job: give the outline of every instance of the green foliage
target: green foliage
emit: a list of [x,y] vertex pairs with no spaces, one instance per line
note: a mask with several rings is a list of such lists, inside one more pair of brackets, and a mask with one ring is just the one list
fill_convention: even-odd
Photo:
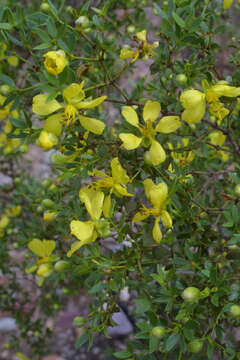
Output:
[[[134,322],[134,334],[124,350],[114,349],[113,356],[117,359],[153,360],[162,359],[212,359],[215,355],[222,359],[240,359],[239,349],[232,336],[239,323],[239,309],[240,199],[239,195],[240,177],[240,124],[240,39],[237,29],[229,30],[229,12],[235,10],[239,16],[240,5],[235,1],[231,10],[223,10],[222,1],[175,0],[161,1],[129,0],[79,1],[75,9],[65,1],[32,1],[24,8],[17,0],[3,0],[0,9],[0,167],[12,180],[11,185],[0,185],[0,262],[2,275],[8,279],[7,285],[0,283],[0,308],[16,317],[21,335],[30,345],[32,358],[39,359],[48,351],[46,344],[51,332],[47,326],[47,318],[63,307],[70,296],[77,295],[82,288],[92,299],[88,318],[79,318],[85,333],[76,341],[76,349],[87,343],[90,349],[95,333],[103,333],[107,336],[108,327],[116,325],[111,317],[119,310],[120,292],[128,286],[131,300],[131,317]],[[51,150],[51,165],[46,179],[36,179],[28,174],[29,162],[36,163],[34,156],[27,161],[25,153],[33,143],[45,151]],[[27,285],[22,287],[22,278],[35,289],[34,308],[40,310],[41,317],[36,320],[32,317],[32,292]],[[22,352],[20,339],[15,337],[11,346]],[[219,63],[219,53],[225,59],[226,63]],[[224,44],[220,38],[228,32]]]

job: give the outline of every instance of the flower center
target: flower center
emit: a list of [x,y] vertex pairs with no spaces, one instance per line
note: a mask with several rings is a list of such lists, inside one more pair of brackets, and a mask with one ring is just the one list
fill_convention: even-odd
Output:
[[74,124],[76,120],[76,116],[77,110],[73,105],[69,104],[65,107],[65,109],[64,113],[66,120],[66,126],[69,126],[70,124]]

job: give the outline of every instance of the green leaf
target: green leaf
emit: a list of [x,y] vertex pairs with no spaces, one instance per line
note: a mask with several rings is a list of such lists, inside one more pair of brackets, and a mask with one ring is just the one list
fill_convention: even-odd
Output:
[[130,352],[126,350],[121,350],[123,351],[116,352],[112,354],[118,359],[124,359],[129,358],[132,354]]
[[89,338],[89,334],[88,333],[84,333],[84,334],[80,336],[77,340],[75,344],[75,349],[79,349],[81,346],[87,342]]
[[164,19],[168,22],[169,18],[168,20],[168,15],[156,4],[154,4],[154,7],[159,15],[160,15],[160,17]]
[[186,27],[185,26],[185,22],[177,13],[173,11],[172,14],[173,19],[174,19],[177,24],[178,25],[182,28]]
[[136,313],[143,313],[149,310],[150,309],[150,305],[151,305],[149,301],[145,298],[141,299],[137,299],[133,301],[135,302],[137,306],[136,309]]
[[48,3],[52,11],[57,18],[58,16],[58,12],[56,8],[53,4],[51,0],[48,0]]
[[55,39],[57,36],[57,29],[55,24],[52,18],[49,18],[47,22],[47,26],[49,34],[51,35],[51,37]]
[[51,42],[46,42],[48,43],[43,43],[33,48],[35,50],[42,50],[48,48],[52,47],[51,46]]
[[9,118],[11,123],[17,128],[25,128],[27,127],[25,122],[23,120],[12,117]]
[[180,339],[180,335],[178,334],[173,334],[167,338],[164,344],[164,348],[166,351],[167,352],[171,351],[175,346],[176,346]]
[[0,74],[0,81],[1,81],[6,84],[13,88],[15,88],[15,84],[13,80],[8,76],[4,74]]
[[8,23],[0,23],[0,29],[7,30],[11,30],[13,27],[14,26]]
[[149,340],[149,352],[150,354],[154,352],[158,349],[158,339],[156,337],[152,336],[151,336]]

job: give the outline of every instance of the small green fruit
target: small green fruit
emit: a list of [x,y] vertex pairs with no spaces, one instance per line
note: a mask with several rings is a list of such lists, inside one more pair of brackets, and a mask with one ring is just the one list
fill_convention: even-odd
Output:
[[149,150],[148,152],[147,150],[144,154],[144,163],[147,165],[152,166],[153,165],[151,159]]
[[89,26],[89,22],[90,22],[87,16],[81,16],[75,21],[75,25],[77,29],[86,28]]
[[240,317],[240,306],[238,305],[232,305],[230,309],[230,314],[231,314],[233,318],[239,319]]
[[82,327],[85,323],[86,321],[84,317],[78,316],[76,317],[75,317],[73,321],[73,325],[77,327]]
[[29,146],[26,144],[22,144],[19,148],[20,152],[25,153],[27,153],[29,149]]
[[11,91],[12,90],[10,86],[6,84],[2,85],[0,87],[0,94],[4,96],[7,96]]
[[181,295],[184,300],[185,301],[191,303],[198,302],[200,293],[200,290],[198,288],[194,287],[187,287],[182,293],[182,295]]
[[41,204],[44,208],[49,209],[55,208],[53,207],[55,206],[53,201],[50,199],[43,199],[42,203]]
[[127,28],[127,32],[130,34],[132,34],[136,32],[136,29],[134,25],[129,25]]
[[176,82],[180,85],[185,85],[187,82],[187,76],[184,74],[178,74],[176,77]]
[[69,267],[70,266],[68,262],[63,260],[59,260],[61,261],[56,262],[54,266],[54,268],[58,273],[62,273],[66,271]]
[[189,352],[194,353],[199,353],[202,349],[203,345],[203,341],[202,340],[198,340],[197,339],[193,340],[193,341],[189,343],[188,348]]
[[47,13],[47,11],[48,13],[51,9],[48,3],[42,3],[40,6],[40,10]]
[[158,327],[154,327],[151,331],[151,335],[158,339],[160,339],[164,337],[165,333],[165,328],[161,326],[156,326]]
[[234,189],[234,192],[237,197],[240,197],[240,184],[237,184]]

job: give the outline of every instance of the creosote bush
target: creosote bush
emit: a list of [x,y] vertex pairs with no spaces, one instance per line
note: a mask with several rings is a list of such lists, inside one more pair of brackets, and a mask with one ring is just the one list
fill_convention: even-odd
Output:
[[[19,332],[7,346],[12,348],[19,359],[41,359],[48,351],[48,340],[51,334],[46,320],[66,304],[70,296],[78,295],[82,288],[92,297],[88,317],[77,316],[72,325],[82,328],[82,334],[76,342],[77,349],[87,343],[90,349],[96,334],[103,333],[108,338],[108,327],[116,325],[111,316],[120,309],[120,292],[127,287],[130,295],[128,306],[133,324],[133,334],[125,342],[125,350],[113,349],[107,358],[144,360],[171,359],[240,359],[239,345],[233,338],[240,323],[240,216],[240,35],[230,16],[240,15],[240,1],[214,0],[137,0],[92,0],[73,2],[61,0],[32,1],[2,0],[0,7],[0,171],[12,181],[0,187],[0,261],[1,267],[0,298],[1,310],[11,313],[17,321]],[[29,161],[35,164],[33,145],[41,152],[40,166],[48,151],[51,163],[47,177],[38,179],[29,173]],[[28,345],[28,352],[21,346],[23,339]],[[40,316],[32,316],[37,309]]]

